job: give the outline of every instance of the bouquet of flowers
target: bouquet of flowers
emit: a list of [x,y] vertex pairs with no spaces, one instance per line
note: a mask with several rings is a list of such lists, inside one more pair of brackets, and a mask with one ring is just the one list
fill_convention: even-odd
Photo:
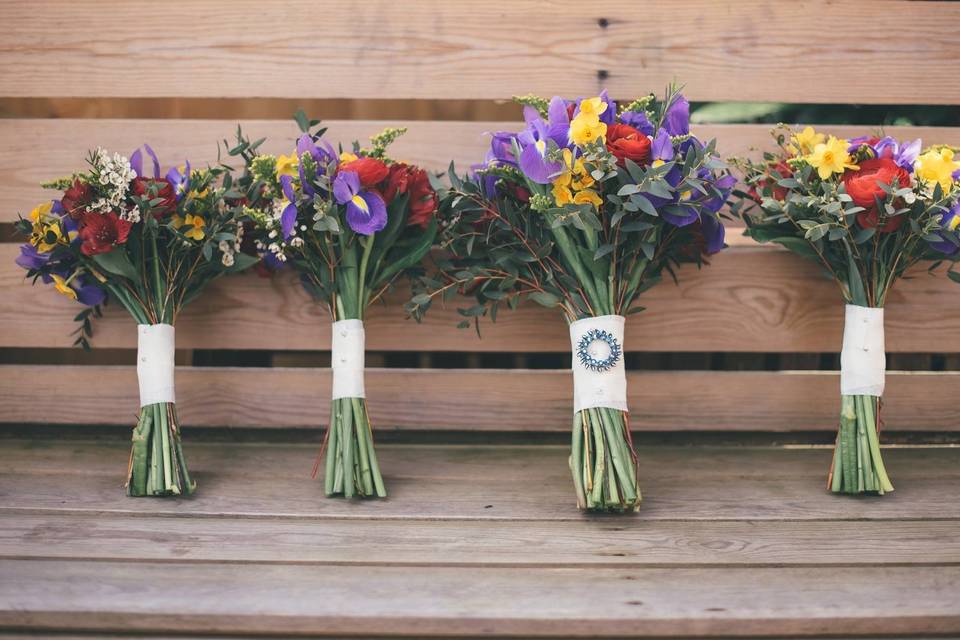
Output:
[[[238,252],[242,231],[230,175],[223,167],[193,170],[188,163],[161,176],[160,163],[151,148],[146,145],[127,158],[99,148],[89,154],[87,169],[45,185],[63,192],[59,199],[42,204],[17,223],[18,230],[29,237],[16,262],[28,271],[28,277],[52,284],[58,292],[86,306],[75,318],[82,323],[77,343],[86,348],[92,333],[91,316],[99,316],[99,306],[108,300],[123,306],[138,323],[137,367],[141,409],[133,433],[127,487],[130,496],[161,496],[189,494],[195,490],[183,455],[174,386],[174,324],[182,307],[197,297],[214,278],[249,267],[256,259]],[[144,151],[152,163],[152,172],[144,172]]]
[[463,327],[487,314],[493,319],[502,303],[513,309],[523,297],[561,311],[568,323],[573,354],[574,404],[571,467],[579,507],[592,510],[636,510],[641,499],[636,455],[631,442],[624,362],[624,316],[642,310],[636,303],[638,296],[682,263],[704,264],[704,257],[724,248],[724,228],[719,214],[734,182],[715,152],[715,142],[704,144],[689,132],[689,103],[672,87],[661,102],[648,95],[619,109],[605,94],[581,100],[522,98],[526,126],[521,132],[494,132],[486,161],[465,178],[450,170],[451,188],[441,199],[441,246],[445,250],[436,272],[423,280],[423,289],[410,301],[408,309],[415,317],[424,311],[434,297],[459,291],[475,297],[475,305],[461,310]]
[[324,482],[326,496],[386,497],[386,492],[376,454],[364,390],[364,318],[368,307],[379,300],[400,277],[417,272],[421,260],[433,244],[437,229],[436,212],[438,199],[424,169],[387,158],[386,149],[405,129],[388,129],[372,138],[369,149],[354,143],[351,151],[337,151],[323,137],[325,130],[299,112],[296,118],[303,132],[292,154],[285,156],[257,155],[257,145],[238,135],[239,143],[231,152],[244,158],[247,164],[246,187],[250,203],[246,213],[254,220],[253,238],[265,264],[273,269],[294,268],[307,291],[319,302],[326,305],[333,321],[331,362],[333,381],[330,421],[313,475],[326,451]]
[[746,234],[760,242],[775,242],[820,264],[838,286],[846,303],[841,363],[841,404],[839,428],[828,486],[833,492],[852,493],[874,492],[882,494],[893,490],[882,459],[879,443],[880,410],[885,368],[883,306],[894,283],[919,261],[957,254],[960,244],[957,233],[960,164],[949,147],[933,147],[921,153],[921,141],[903,142],[887,136],[847,140],[825,135],[808,126],[800,132],[774,128],[778,151],[764,154],[762,162],[739,161],[749,188],[737,206],[747,225]]

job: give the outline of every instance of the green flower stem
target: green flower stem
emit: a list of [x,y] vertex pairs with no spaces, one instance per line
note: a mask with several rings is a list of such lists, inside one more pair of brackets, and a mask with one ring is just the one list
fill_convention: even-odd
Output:
[[325,495],[331,496],[336,494],[335,485],[335,474],[337,467],[336,462],[338,458],[337,452],[339,448],[339,435],[340,431],[339,422],[339,399],[331,400],[331,405],[330,420],[327,432],[326,451],[326,457],[324,471],[324,479]]
[[843,395],[841,399],[840,425],[835,451],[830,488],[832,492],[854,494],[869,492],[886,493],[894,490],[886,471],[881,454],[877,429],[877,397],[863,395]]
[[190,495],[197,487],[190,477],[181,444],[175,406],[171,403],[156,403],[141,408],[137,426],[133,429],[131,461],[127,487],[129,496],[157,496]]
[[133,443],[132,448],[131,463],[128,475],[128,495],[141,496],[146,494],[147,478],[147,444],[152,426],[152,411],[140,410],[138,423],[134,430],[132,438]]

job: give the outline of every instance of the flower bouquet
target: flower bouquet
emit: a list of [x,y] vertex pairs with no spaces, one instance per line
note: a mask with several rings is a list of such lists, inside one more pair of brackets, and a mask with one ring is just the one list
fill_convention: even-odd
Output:
[[333,321],[331,364],[333,375],[330,421],[314,471],[315,476],[325,451],[324,485],[326,496],[386,497],[386,491],[375,451],[364,386],[364,320],[368,306],[380,300],[399,277],[416,272],[424,255],[431,249],[436,233],[437,196],[423,169],[386,158],[386,149],[405,129],[388,129],[371,139],[372,147],[363,149],[355,142],[351,151],[337,152],[323,137],[324,129],[313,130],[320,123],[306,120],[301,111],[296,118],[303,132],[292,155],[284,156],[256,155],[256,146],[242,137],[232,153],[243,156],[247,164],[246,184],[251,206],[246,210],[255,223],[253,238],[266,266],[276,269],[291,267],[299,274],[302,284],[317,301],[326,305]]
[[[193,493],[196,485],[190,477],[181,446],[180,425],[175,406],[174,373],[174,325],[179,312],[215,278],[250,266],[256,259],[237,252],[242,230],[230,199],[238,195],[232,192],[230,174],[223,168],[191,170],[189,163],[161,177],[159,161],[149,145],[127,157],[97,149],[88,155],[88,169],[43,186],[63,191],[60,198],[39,206],[17,224],[18,230],[29,237],[16,261],[34,280],[52,284],[58,292],[88,307],[75,317],[81,324],[77,343],[86,348],[92,333],[91,316],[99,315],[99,306],[108,300],[123,306],[138,323],[137,368],[141,406],[134,434],[126,487],[130,496],[167,496]],[[144,151],[152,163],[152,173],[144,172]]]
[[661,102],[648,95],[619,110],[606,94],[582,100],[522,98],[526,126],[521,132],[494,132],[486,161],[465,178],[450,172],[452,187],[441,199],[441,247],[446,251],[438,260],[438,272],[423,280],[422,290],[408,304],[415,317],[429,306],[433,297],[459,292],[473,296],[477,304],[461,310],[463,327],[488,314],[493,320],[502,304],[514,309],[522,297],[561,311],[568,323],[573,354],[574,403],[571,466],[579,508],[594,510],[635,510],[641,501],[636,455],[631,442],[624,361],[624,316],[643,310],[636,303],[638,296],[682,263],[700,264],[724,246],[724,230],[719,213],[734,182],[710,143],[705,145],[688,131],[689,105],[674,87]]
[[905,142],[886,136],[847,140],[825,135],[810,127],[798,132],[774,128],[778,151],[765,154],[761,162],[739,161],[749,188],[737,206],[747,225],[746,234],[760,242],[773,242],[817,262],[837,284],[846,303],[841,362],[841,403],[839,429],[828,486],[831,491],[854,494],[866,492],[886,493],[894,490],[882,460],[879,442],[879,414],[884,385],[885,360],[883,308],[893,284],[919,261],[956,254],[960,245],[955,229],[960,220],[956,206],[960,165],[949,148],[934,147],[921,154],[921,141]]

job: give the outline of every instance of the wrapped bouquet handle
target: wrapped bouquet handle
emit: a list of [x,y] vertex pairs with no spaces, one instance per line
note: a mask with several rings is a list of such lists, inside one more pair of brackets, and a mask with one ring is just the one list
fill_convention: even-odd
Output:
[[168,324],[140,324],[138,329],[137,370],[141,408],[156,403],[175,403],[175,327]]
[[623,361],[623,349],[625,317],[617,315],[607,315],[577,320],[569,325],[571,344],[573,354],[572,365],[574,384],[574,411],[578,412],[585,409],[605,407],[627,412],[625,365]]

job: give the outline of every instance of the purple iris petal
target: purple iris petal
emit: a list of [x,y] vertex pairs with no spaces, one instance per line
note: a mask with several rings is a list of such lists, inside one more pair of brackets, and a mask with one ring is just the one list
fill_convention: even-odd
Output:
[[706,253],[711,254],[716,253],[723,249],[725,237],[725,229],[721,221],[717,218],[708,214],[701,215],[701,230],[706,243]]
[[358,234],[369,236],[383,229],[387,222],[387,213],[386,206],[382,198],[378,193],[370,191],[363,191],[356,194],[358,198],[363,204],[358,204],[353,197],[347,204],[346,213],[346,220],[351,229]]
[[567,104],[565,100],[559,96],[554,96],[549,103],[548,114],[549,122],[551,126],[569,125],[570,120],[567,108]]
[[24,244],[20,246],[21,255],[15,259],[15,263],[19,266],[27,270],[34,269],[38,269],[45,265],[49,260],[49,254],[40,254],[32,244]]
[[174,189],[175,196],[178,202],[184,197],[189,188],[189,181],[191,173],[191,166],[188,159],[185,162],[184,172],[182,173],[176,168],[171,168],[167,173],[165,177],[170,182]]
[[689,134],[689,104],[686,98],[681,95],[677,95],[667,109],[664,115],[664,127],[671,136],[677,136]]
[[294,190],[291,176],[287,175],[280,176],[280,182],[282,190],[285,196],[290,203],[296,203],[296,195]]
[[720,190],[721,195],[711,199],[704,203],[707,209],[714,212],[718,212],[722,208],[737,182],[737,180],[733,175],[727,174],[720,177],[715,183],[715,187]]
[[[941,223],[941,230],[938,235],[944,236],[951,235],[956,239],[957,235],[956,231],[951,231],[950,226],[954,219],[960,215],[960,201],[952,207],[953,208],[942,216]],[[935,250],[946,255],[951,256],[957,253],[960,249],[957,243],[949,239],[945,239],[941,241],[933,241],[928,244]]]
[[105,291],[95,284],[89,284],[77,277],[73,282],[73,287],[77,295],[77,300],[82,304],[86,306],[95,306],[101,304],[105,301],[107,295]]
[[900,167],[912,173],[914,168],[914,164],[920,153],[922,145],[921,139],[918,139],[902,145],[894,157],[896,164]]
[[286,206],[281,214],[280,223],[284,240],[288,240],[293,236],[293,232],[296,226],[297,218],[297,208],[292,202]]
[[[131,155],[129,160],[131,167],[138,177],[145,177],[143,171],[143,160],[140,148],[137,148]],[[145,143],[143,147],[152,160],[153,166],[153,179],[159,179],[160,175],[160,164],[157,156],[150,146]]]
[[621,114],[620,118],[621,122],[637,129],[646,135],[652,135],[654,132],[654,126],[644,112],[634,112],[628,111]]
[[616,103],[609,99],[608,91],[605,89],[601,91],[599,98],[608,106],[599,117],[601,121],[608,125],[614,124],[616,120]]
[[674,150],[670,134],[662,127],[653,140],[651,147],[651,157],[655,160],[662,160],[666,162],[674,159]]
[[517,139],[517,134],[509,132],[492,132],[491,146],[486,158],[488,162],[494,161],[499,164],[506,164],[512,166],[516,166],[516,160],[513,154],[513,141]]
[[697,209],[691,206],[680,204],[670,212],[665,209],[660,209],[659,212],[662,218],[669,223],[677,227],[684,227],[696,221],[699,217]]
[[360,182],[358,174],[352,171],[340,171],[335,178],[333,182],[333,193],[336,200],[339,204],[347,204],[360,190]]
[[[558,162],[551,162],[546,159],[545,155],[547,147],[545,142],[539,141],[536,143],[527,145],[521,152],[520,163],[520,167],[525,176],[534,182],[541,184],[549,184],[552,178],[560,172],[562,168],[562,163]],[[539,145],[543,146],[543,154],[538,146]]]
[[60,200],[52,200],[51,214],[62,216],[66,212]]

